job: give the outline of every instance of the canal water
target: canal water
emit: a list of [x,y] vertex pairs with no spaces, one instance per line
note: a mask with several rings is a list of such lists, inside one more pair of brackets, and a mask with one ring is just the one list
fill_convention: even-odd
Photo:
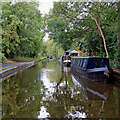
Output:
[[51,61],[45,60],[26,70],[20,72],[14,76],[7,79],[2,82],[2,118],[62,118],[116,118],[120,118],[120,88],[112,83],[97,82],[93,82],[88,80],[82,79],[76,75],[70,72],[70,68],[64,67],[61,66],[58,61],[55,60]]

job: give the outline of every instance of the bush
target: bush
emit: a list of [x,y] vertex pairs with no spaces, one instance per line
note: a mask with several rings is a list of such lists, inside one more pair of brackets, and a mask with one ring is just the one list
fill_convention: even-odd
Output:
[[117,67],[115,68],[120,69],[120,62],[119,53],[116,52],[114,55],[114,58],[113,63],[114,67]]
[[3,63],[7,60],[5,56],[4,57],[4,53],[0,52],[0,63]]

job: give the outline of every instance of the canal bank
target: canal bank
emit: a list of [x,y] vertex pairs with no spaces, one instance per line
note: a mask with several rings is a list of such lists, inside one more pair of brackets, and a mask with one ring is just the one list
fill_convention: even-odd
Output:
[[47,58],[45,58],[35,61],[28,61],[30,60],[26,61],[22,61],[15,64],[10,64],[7,66],[8,68],[4,70],[1,70],[0,73],[0,81],[12,76],[18,73],[19,72],[24,70],[33,66],[37,63]]
[[113,75],[116,79],[120,80],[120,69],[112,68],[113,72]]

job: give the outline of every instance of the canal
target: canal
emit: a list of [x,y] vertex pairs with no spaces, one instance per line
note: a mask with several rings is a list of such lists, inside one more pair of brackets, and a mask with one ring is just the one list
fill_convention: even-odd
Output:
[[30,68],[23,71],[21,71],[17,74],[7,79],[2,82],[2,118],[120,118],[120,88],[112,83],[96,82],[88,81],[80,78],[74,74],[70,72],[70,68],[65,67],[61,67],[61,66],[58,61],[55,60],[51,61],[46,60],[41,62],[40,62],[33,67]]

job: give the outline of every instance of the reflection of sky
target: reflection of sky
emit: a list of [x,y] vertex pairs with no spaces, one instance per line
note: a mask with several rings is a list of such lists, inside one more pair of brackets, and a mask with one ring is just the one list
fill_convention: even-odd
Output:
[[[45,90],[44,88],[43,92],[45,96],[45,97],[42,98],[42,101],[44,101],[48,100],[48,98],[53,100],[54,98],[52,96],[53,93],[56,92],[56,87],[55,89],[56,83],[57,82],[52,82],[49,78],[48,74],[50,73],[48,72],[53,72],[56,70],[52,69],[47,69],[43,68],[42,70],[41,68],[42,75],[41,73],[40,79],[43,83],[44,87],[45,85]],[[70,117],[75,118],[86,118],[86,117],[85,113],[80,113],[79,111],[75,111],[75,113],[73,112],[74,110],[73,111],[73,106],[71,106],[71,109],[65,117],[68,117],[72,118]],[[50,115],[47,111],[47,110],[43,105],[40,109],[39,113],[38,111],[38,116],[36,117],[41,118],[45,118],[50,117]],[[63,81],[60,85],[60,87],[66,86],[67,83],[68,85],[68,80],[66,84],[66,81]],[[72,94],[71,92],[71,98],[73,97],[74,91],[71,87]],[[61,94],[63,94],[62,92],[61,90]]]
[[41,70],[42,72],[40,80],[42,80],[43,84],[48,91],[53,92],[54,92],[54,83],[50,82],[49,78],[48,77],[48,72],[51,72],[52,70],[43,69]]
[[[46,97],[49,96],[47,97],[51,96],[51,94],[55,91],[54,87],[54,83],[50,82],[50,81],[47,74],[49,74],[47,73],[53,71],[51,70],[45,69],[41,69],[42,75],[41,73],[40,80],[42,80],[43,84],[45,87],[44,93]],[[38,118],[45,118],[50,117],[50,116],[45,107],[43,105],[40,109],[40,111],[38,113]],[[42,101],[45,101],[47,99],[44,97],[43,96]]]
[[65,80],[64,82],[60,84],[61,87],[66,86],[66,84],[68,84],[68,80],[67,83],[66,82]]
[[68,117],[77,118],[86,118],[87,117],[85,113],[81,113],[78,111],[76,111],[75,114],[74,114],[70,112],[69,112],[67,117],[70,116]]
[[42,105],[40,112],[38,114],[38,118],[45,118],[50,117],[50,116],[45,107],[43,106]]

